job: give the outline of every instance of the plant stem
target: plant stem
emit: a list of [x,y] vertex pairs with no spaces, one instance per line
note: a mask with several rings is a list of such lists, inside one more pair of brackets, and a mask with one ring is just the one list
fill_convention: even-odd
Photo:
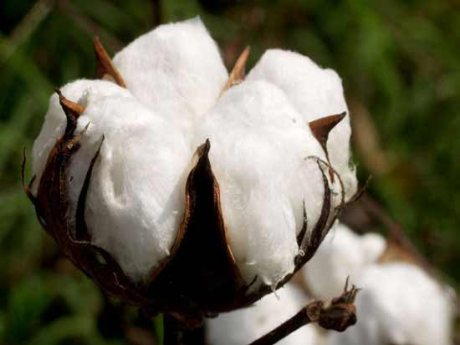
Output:
[[250,345],[269,345],[274,344],[303,326],[316,321],[322,328],[335,330],[342,332],[350,326],[356,323],[356,309],[353,303],[359,289],[354,286],[348,291],[348,278],[343,294],[338,297],[333,299],[329,305],[325,306],[324,302],[320,301],[315,301],[307,305],[295,315],[279,326],[265,335],[251,343]]
[[260,338],[250,344],[251,345],[266,345],[273,344],[277,342],[295,331],[299,328],[312,322],[312,321],[308,314],[307,310],[309,306],[308,304],[306,307],[301,310],[296,314],[292,317],[276,328]]
[[164,314],[164,345],[205,345],[205,334],[203,324],[201,324],[193,328],[188,327],[174,317],[168,314]]
[[178,322],[174,317],[167,314],[164,314],[164,345],[178,345],[180,344],[179,339],[179,331]]

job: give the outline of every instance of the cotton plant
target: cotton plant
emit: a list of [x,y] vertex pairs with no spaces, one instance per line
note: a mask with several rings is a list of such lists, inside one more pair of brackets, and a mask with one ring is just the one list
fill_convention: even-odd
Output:
[[245,64],[249,51],[245,50],[229,73],[224,66],[217,46],[199,18],[183,22],[162,25],[138,38],[110,59],[99,40],[95,40],[98,80],[77,79],[59,88],[51,98],[42,129],[33,146],[32,155],[33,178],[25,189],[35,207],[39,221],[73,263],[98,283],[105,292],[156,312],[164,312],[192,326],[199,323],[202,317],[247,306],[282,286],[312,257],[342,208],[355,194],[357,183],[349,152],[350,123],[340,78],[335,71],[321,68],[308,58],[297,53],[280,50],[268,50],[245,78]]
[[339,223],[329,233],[313,259],[300,272],[314,297],[327,298],[339,291],[342,279],[347,276],[361,289],[355,301],[359,322],[342,333],[329,332],[327,339],[327,345],[347,345],[362,344],[371,345],[404,344],[421,345],[435,344],[444,345],[452,344],[451,329],[454,316],[454,299],[452,290],[425,271],[420,265],[404,260],[407,256],[394,257],[390,260],[385,260],[386,254],[391,248],[392,244],[378,234],[370,233],[358,235],[344,225]]

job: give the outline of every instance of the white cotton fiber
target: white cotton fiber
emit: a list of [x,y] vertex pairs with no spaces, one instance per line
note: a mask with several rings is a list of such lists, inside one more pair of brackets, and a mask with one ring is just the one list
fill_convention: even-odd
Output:
[[451,325],[453,314],[452,296],[448,289],[441,286],[420,268],[411,264],[401,263],[389,263],[385,264],[376,264],[366,268],[354,283],[361,288],[356,300],[358,320],[357,324],[342,333],[330,332],[328,345],[354,345],[358,344],[375,345],[385,345],[389,344],[402,345],[447,345],[452,344],[451,335]]
[[128,88],[139,100],[150,108],[169,118],[189,136],[196,120],[214,105],[226,82],[228,74],[222,61],[218,48],[199,18],[189,20],[171,24],[161,25],[154,30],[141,36],[131,43],[114,57],[114,64],[120,72],[126,83]]
[[220,186],[222,208],[229,242],[243,276],[249,283],[257,275],[261,282],[271,285],[275,284],[294,269],[294,257],[299,253],[295,235],[303,227],[303,202],[305,202],[310,231],[318,218],[322,204],[324,191],[320,172],[315,162],[304,158],[310,155],[322,156],[321,148],[309,129],[304,125],[298,112],[291,106],[283,92],[274,85],[261,81],[248,81],[232,88],[222,95],[215,108],[204,116],[200,126],[197,130],[196,144],[204,142],[208,137],[211,145],[210,154],[211,165]]
[[315,297],[328,300],[341,294],[348,276],[350,277],[350,282],[356,285],[356,279],[365,267],[377,261],[386,248],[386,240],[380,234],[370,234],[360,235],[356,234],[343,224],[337,223],[330,231],[323,241],[313,258],[302,268],[301,273]]
[[[87,200],[86,219],[91,228],[92,241],[110,251],[118,260],[125,272],[136,281],[142,278],[160,260],[168,255],[183,216],[185,181],[189,168],[191,152],[180,131],[170,124],[157,114],[151,112],[141,105],[133,98],[108,97],[100,99],[90,99],[84,115],[79,122],[81,129],[89,120],[90,126],[82,142],[82,146],[95,148],[104,134],[105,138],[100,154],[100,158],[95,168]],[[81,170],[75,164],[76,173]],[[83,161],[76,155],[75,160]]]
[[[32,169],[37,181],[33,186],[33,192],[35,192],[44,169],[50,151],[55,144],[57,139],[63,135],[66,124],[66,117],[59,103],[59,98],[56,92],[50,98],[48,111],[45,116],[45,120],[38,136],[35,140],[32,151]],[[87,91],[90,90],[95,94],[102,96],[107,96],[113,94],[123,94],[127,96],[128,92],[111,82],[99,80],[89,80],[81,79],[67,84],[60,89],[64,96],[74,102],[83,103]]]
[[[272,330],[294,315],[303,307],[308,303],[307,298],[293,286],[287,285],[277,291],[276,295],[273,293],[263,298],[254,305],[247,308],[228,313],[220,314],[216,319],[207,319],[206,324],[207,339],[209,344],[218,345],[238,345],[250,343]],[[302,327],[276,344],[291,345],[320,345],[320,340],[321,336],[315,325],[308,325]]]
[[[296,109],[302,116],[304,123],[323,117],[349,111],[345,100],[341,80],[337,73],[331,69],[323,69],[307,57],[297,53],[283,50],[274,49],[266,51],[260,60],[248,75],[247,80],[263,80],[271,82],[283,90]],[[327,146],[331,163],[341,176],[345,186],[347,200],[355,193],[357,184],[354,168],[350,167],[350,136],[351,132],[349,114],[330,132]]]
[[[80,150],[72,157],[70,169],[70,198],[76,203],[90,162],[104,136],[104,140],[99,157],[93,171],[86,201],[85,219],[94,244],[98,245],[110,252],[117,260],[126,274],[136,281],[144,277],[162,258],[167,256],[183,216],[185,179],[188,172],[191,158],[191,152],[180,131],[170,124],[162,117],[144,107],[125,90],[106,82],[82,83],[63,87],[62,92],[66,97],[83,100],[86,108],[78,120],[77,134],[89,123],[89,127],[82,137]],[[65,121],[56,100],[52,100],[46,121],[54,121],[49,125],[45,123],[44,128],[61,128]],[[40,159],[44,154],[35,158],[37,166],[41,166]],[[52,131],[50,137],[56,136],[56,131]],[[101,90],[100,85],[109,88]]]

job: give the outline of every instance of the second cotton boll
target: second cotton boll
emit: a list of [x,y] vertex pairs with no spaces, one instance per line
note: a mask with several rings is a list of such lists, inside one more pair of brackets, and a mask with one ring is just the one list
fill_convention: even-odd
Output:
[[353,345],[357,344],[376,345],[384,345],[388,344],[403,345],[409,344],[420,345],[452,345],[451,334],[451,325],[453,318],[453,300],[451,292],[448,288],[442,286],[420,268],[413,265],[399,262],[397,263],[375,264],[368,267],[364,270],[355,282],[362,290],[357,297],[356,303],[358,315],[363,315],[355,326],[342,333],[330,333],[328,345]]
[[385,345],[389,344],[402,345],[410,344],[417,345],[427,345],[432,344],[451,345],[451,330],[453,315],[453,300],[450,288],[437,281],[420,267],[414,264],[401,261],[383,262],[379,261],[385,252],[388,245],[387,240],[379,234],[373,233],[359,235],[339,222],[330,231],[315,256],[300,272],[313,297],[328,300],[342,291],[344,283],[348,276],[351,282],[360,288],[356,301],[358,320],[357,324],[342,333],[328,332],[327,345],[354,345],[358,344],[375,345]]

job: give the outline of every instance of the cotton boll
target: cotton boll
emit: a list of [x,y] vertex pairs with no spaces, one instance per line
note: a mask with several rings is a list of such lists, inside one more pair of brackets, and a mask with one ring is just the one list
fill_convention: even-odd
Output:
[[128,276],[137,282],[146,276],[157,263],[168,255],[183,216],[185,182],[191,157],[191,152],[181,133],[160,116],[148,110],[129,94],[104,97],[90,93],[87,98],[86,109],[78,121],[77,132],[81,132],[89,122],[88,130],[82,135],[81,148],[72,158],[70,170],[70,198],[75,201],[80,193],[84,175],[88,169],[89,164],[104,136],[99,157],[94,167],[86,201],[85,218],[92,242],[111,253]]
[[[218,345],[236,345],[247,344],[257,339],[270,331],[297,313],[303,307],[308,303],[304,295],[293,286],[287,285],[275,293],[264,297],[253,306],[228,313],[220,314],[216,319],[208,319],[206,323],[207,339],[209,344]],[[319,345],[321,336],[317,329],[312,325],[307,325],[292,333],[276,344],[291,345],[310,344],[315,345]]]
[[228,78],[228,74],[222,61],[218,48],[199,18],[172,24],[161,25],[154,30],[138,38],[117,54],[113,60],[125,81],[129,90],[144,104],[174,121],[186,133],[190,132],[192,126],[199,117],[213,106]]
[[453,312],[453,307],[448,290],[440,285],[420,268],[414,265],[402,263],[390,263],[388,264],[377,264],[367,267],[354,283],[362,289],[358,294],[356,302],[358,318],[358,323],[343,333],[330,333],[329,340],[329,345],[353,345],[357,344],[376,345],[384,345],[388,344],[403,345],[407,344],[418,345],[446,345],[451,344],[451,323]]
[[[50,151],[55,144],[57,139],[63,135],[66,124],[66,118],[63,110],[59,103],[59,96],[55,93],[50,98],[49,107],[41,130],[33,145],[32,154],[32,169],[36,177],[36,181],[39,182],[49,155]],[[107,81],[91,80],[82,79],[67,84],[60,89],[63,94],[69,99],[75,102],[84,103],[86,93],[91,92],[96,97],[102,97],[115,94],[127,96],[128,92],[113,83]],[[33,184],[33,192],[36,192],[38,183]]]
[[314,256],[301,271],[304,278],[312,292],[315,296],[321,299],[330,299],[340,295],[343,290],[345,282],[349,275],[350,281],[354,284],[361,271],[368,265],[374,263],[385,250],[386,243],[384,238],[377,234],[368,234],[361,236],[352,232],[348,227],[338,222],[330,231],[324,240]]
[[295,235],[303,227],[303,202],[305,204],[311,231],[319,216],[322,204],[324,192],[320,170],[314,161],[306,158],[311,155],[322,156],[321,148],[307,126],[302,123],[300,116],[290,104],[282,91],[275,86],[266,82],[255,81],[243,83],[232,88],[223,95],[213,110],[205,115],[197,131],[196,144],[201,143],[208,138],[211,144],[210,155],[211,165],[220,187],[222,210],[227,229],[228,239],[238,265],[246,281],[250,283],[256,275],[261,281],[272,286],[294,269],[294,257],[299,253]]
[[[275,49],[266,51],[260,60],[248,75],[247,80],[266,80],[276,85],[284,91],[297,110],[303,117],[304,123],[323,117],[348,111],[340,78],[335,71],[328,69],[323,69],[306,56],[293,52]],[[350,138],[351,132],[349,116],[346,116],[330,133],[327,146],[331,163],[340,175],[344,183],[347,199],[351,197],[356,191],[357,182],[354,169],[350,167]]]

